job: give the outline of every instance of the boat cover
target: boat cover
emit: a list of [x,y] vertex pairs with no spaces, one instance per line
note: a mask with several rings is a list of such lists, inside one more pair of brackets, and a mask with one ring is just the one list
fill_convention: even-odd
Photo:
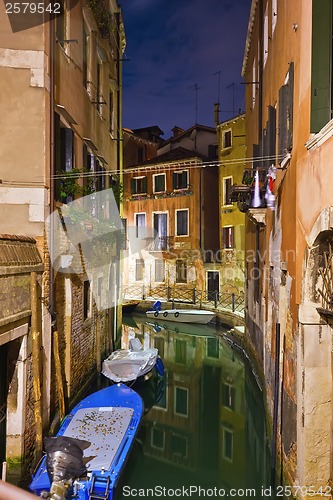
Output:
[[63,435],[82,440],[90,440],[90,446],[84,450],[83,455],[84,459],[90,458],[86,465],[87,470],[94,470],[109,469],[131,420],[133,413],[133,408],[117,407],[99,407],[95,408],[82,408],[77,411],[65,431]]
[[138,351],[134,351],[130,349],[121,349],[114,352],[106,359],[104,361],[102,365],[102,374],[116,383],[121,382],[128,382],[136,380],[139,377],[149,372],[155,366],[158,355],[158,349],[154,348],[146,349]]

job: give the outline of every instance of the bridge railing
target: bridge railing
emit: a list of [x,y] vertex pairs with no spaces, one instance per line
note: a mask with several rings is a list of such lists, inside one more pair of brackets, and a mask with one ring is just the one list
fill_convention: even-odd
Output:
[[207,307],[212,307],[216,309],[227,309],[233,312],[238,312],[242,313],[244,310],[244,295],[240,293],[228,292],[209,291],[198,289],[193,287],[179,286],[172,287],[162,284],[157,286],[137,285],[125,285],[123,288],[123,298],[127,300],[131,299],[144,300],[160,300],[173,303],[180,303],[195,304],[198,308]]

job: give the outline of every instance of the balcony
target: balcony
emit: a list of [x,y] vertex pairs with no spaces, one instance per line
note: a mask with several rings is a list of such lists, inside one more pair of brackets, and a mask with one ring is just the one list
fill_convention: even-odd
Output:
[[169,236],[161,236],[163,237],[149,238],[150,242],[147,248],[148,251],[151,252],[165,251],[169,251],[173,248],[174,238],[175,237]]

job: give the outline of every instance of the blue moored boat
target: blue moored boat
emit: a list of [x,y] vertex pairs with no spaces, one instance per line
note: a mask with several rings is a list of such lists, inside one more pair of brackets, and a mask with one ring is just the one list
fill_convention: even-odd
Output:
[[[69,440],[69,450],[72,443],[85,443],[82,447],[83,461],[87,462],[84,467],[86,474],[82,477],[76,478],[69,482],[69,486],[63,497],[72,499],[87,500],[99,498],[107,500],[112,500],[120,475],[133,443],[143,415],[143,403],[141,397],[133,390],[122,384],[115,384],[92,394],[81,401],[64,420],[57,435]],[[29,489],[39,496],[44,492],[52,491],[53,484],[47,468],[47,456],[45,456],[34,475]],[[54,463],[59,466],[59,458],[64,455],[59,447]],[[56,495],[54,498],[63,498]],[[72,462],[71,457],[67,463]],[[57,481],[64,484],[64,481]]]

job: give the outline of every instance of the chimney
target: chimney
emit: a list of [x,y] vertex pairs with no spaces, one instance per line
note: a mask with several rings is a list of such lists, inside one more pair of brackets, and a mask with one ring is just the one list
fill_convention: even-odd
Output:
[[180,127],[176,126],[172,129],[173,134],[173,138],[175,139],[179,137],[184,131],[185,130]]
[[219,124],[219,102],[214,104],[214,120],[215,126],[216,128]]

